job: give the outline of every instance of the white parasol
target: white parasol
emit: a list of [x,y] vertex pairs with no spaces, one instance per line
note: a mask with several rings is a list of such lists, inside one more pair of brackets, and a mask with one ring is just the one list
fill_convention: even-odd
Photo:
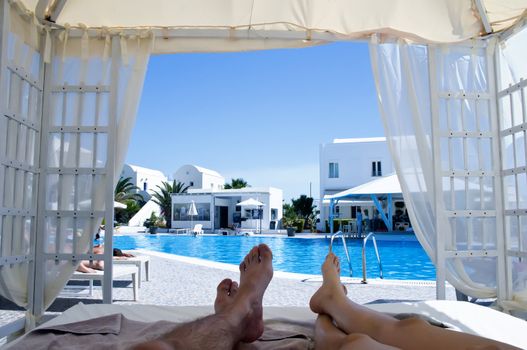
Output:
[[[265,204],[255,199],[251,198],[248,199],[243,201],[235,205],[245,207],[250,207],[254,208],[261,209]],[[262,223],[261,222],[262,218],[259,211],[259,227],[257,227],[257,228],[260,234],[261,232]],[[257,224],[258,226],[258,222],[257,220]]]
[[191,218],[191,225],[190,230],[194,229],[193,228],[193,216],[197,216],[198,214],[195,203],[196,202],[192,201],[189,208],[188,214]]

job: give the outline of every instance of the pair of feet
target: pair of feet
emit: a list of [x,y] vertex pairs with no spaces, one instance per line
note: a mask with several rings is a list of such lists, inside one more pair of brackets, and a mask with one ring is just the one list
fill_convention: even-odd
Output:
[[[230,320],[235,327],[241,325],[242,342],[251,342],[257,340],[264,331],[262,302],[264,293],[273,276],[272,253],[269,247],[263,243],[252,248],[239,266],[240,272],[240,284],[227,278],[220,282],[217,288],[217,294],[214,306],[216,314],[222,314]],[[310,300],[310,307],[312,311],[321,315],[317,321],[317,328],[323,331],[316,334],[317,338],[321,337],[324,339],[317,339],[317,343],[325,343],[329,345],[340,339],[340,335],[347,336],[333,325],[332,321],[326,314],[328,303],[332,302],[335,298],[346,297],[346,290],[340,282],[340,266],[339,259],[331,252],[326,258],[322,266],[323,284]]]

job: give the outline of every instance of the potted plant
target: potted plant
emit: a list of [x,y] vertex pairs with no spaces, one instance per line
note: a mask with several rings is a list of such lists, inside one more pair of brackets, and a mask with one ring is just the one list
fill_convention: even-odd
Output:
[[156,216],[154,212],[152,212],[150,218],[149,218],[144,221],[144,225],[147,229],[150,234],[156,234],[157,232],[157,227],[158,229],[157,223],[159,222],[159,218]]
[[296,236],[295,235],[296,227],[294,226],[294,222],[292,222],[286,219],[283,219],[282,222],[283,226],[286,230],[287,232],[287,236],[292,237]]

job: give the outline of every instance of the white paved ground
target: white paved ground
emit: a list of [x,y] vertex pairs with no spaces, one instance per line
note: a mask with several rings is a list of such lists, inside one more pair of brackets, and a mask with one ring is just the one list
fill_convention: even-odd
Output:
[[[157,253],[151,256],[151,277],[149,282],[143,282],[140,292],[140,303],[163,305],[211,305],[214,301],[217,285],[222,279],[227,278],[238,280],[237,266],[225,264],[213,263],[191,258],[175,257],[168,254]],[[393,301],[407,301],[435,299],[435,284],[430,282],[381,281],[373,280],[366,284],[361,284],[359,279],[345,279],[350,298],[362,304],[378,301],[388,302]],[[291,274],[276,272],[264,298],[264,305],[271,306],[307,306],[310,298],[320,285],[320,279],[315,276]],[[123,288],[114,288],[114,296],[117,300],[116,303],[131,303],[132,293],[131,284]],[[448,299],[455,299],[454,289],[450,287],[448,291]],[[305,282],[306,277],[310,279]]]

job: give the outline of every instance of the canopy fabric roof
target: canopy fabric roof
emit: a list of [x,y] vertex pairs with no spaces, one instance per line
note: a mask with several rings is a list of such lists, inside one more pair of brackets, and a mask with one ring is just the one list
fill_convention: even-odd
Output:
[[[41,19],[45,18],[63,27],[87,29],[130,30],[144,30],[157,29],[156,36],[166,38],[179,37],[179,48],[161,48],[162,43],[158,43],[156,51],[204,51],[204,45],[210,51],[265,49],[287,46],[291,47],[306,46],[329,40],[344,40],[365,38],[374,33],[389,34],[421,42],[456,42],[507,29],[526,16],[527,0],[343,0],[328,1],[320,0],[146,0],[14,0]],[[286,46],[281,40],[287,38],[291,42]],[[221,36],[222,43],[217,42]]]
[[248,199],[236,204],[238,206],[256,206],[254,207],[264,206],[265,204],[252,198],[250,198]]
[[368,196],[374,194],[374,195],[387,194],[401,194],[402,192],[401,187],[396,174],[392,174],[363,184],[350,189],[332,195],[328,195],[324,196],[324,200],[329,199],[337,199],[355,197]]

